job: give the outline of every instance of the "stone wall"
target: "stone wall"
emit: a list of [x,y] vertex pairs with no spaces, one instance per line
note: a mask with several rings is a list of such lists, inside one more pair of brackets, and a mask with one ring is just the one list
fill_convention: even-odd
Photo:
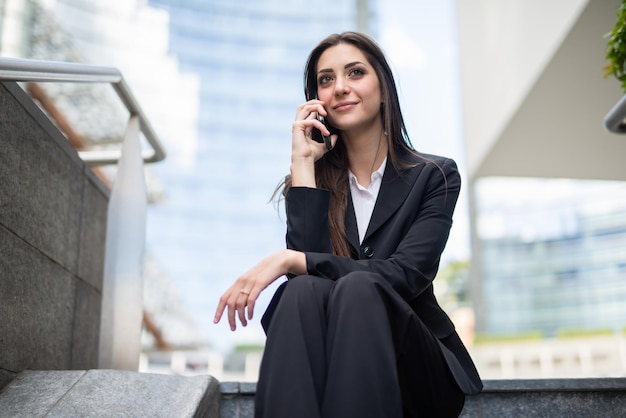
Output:
[[82,161],[64,137],[22,89],[15,82],[0,83],[0,388],[7,384],[15,374],[25,369],[50,370],[96,368],[98,363],[98,347],[107,206],[109,191]]

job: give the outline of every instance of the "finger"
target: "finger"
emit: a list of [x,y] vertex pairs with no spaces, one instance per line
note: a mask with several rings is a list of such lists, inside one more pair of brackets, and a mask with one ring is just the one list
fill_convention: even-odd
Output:
[[312,112],[314,108],[313,107],[309,101],[298,106],[296,114],[296,120],[303,120],[307,118]]
[[296,115],[296,120],[304,120],[308,119],[312,116],[315,117],[315,113],[319,112],[324,116],[328,115],[327,114],[326,110],[323,105],[323,102],[319,100],[312,100],[299,106]]
[[329,151],[335,148],[336,145],[339,137],[340,136],[336,134],[332,134],[331,136],[330,134],[331,142],[331,148],[327,151]]
[[248,320],[252,320],[253,316],[254,309],[255,303],[260,293],[261,292],[253,289],[250,293],[250,294],[247,301],[248,305],[247,311],[248,313]]
[[248,296],[244,293],[240,293],[240,295],[237,300],[236,309],[239,319],[241,323],[244,327],[247,325],[247,321],[245,315],[245,309]]
[[227,314],[230,327],[231,331],[235,331],[236,329],[235,312],[236,308],[235,306],[235,302],[233,302],[228,304],[228,312]]
[[[310,133],[312,129],[317,129],[321,131],[325,135],[330,135],[330,131],[328,129],[316,116],[312,116],[312,117],[300,122],[302,127],[301,129],[307,134],[307,137],[310,137]],[[311,114],[314,115],[316,114]]]
[[304,113],[303,113],[300,120],[296,120],[296,122],[304,122],[307,127],[307,123],[314,120],[317,120],[317,114],[316,110],[310,110]]
[[223,313],[224,307],[225,309],[225,304],[224,304],[220,301],[216,310],[213,321],[215,325],[216,324],[219,323],[220,320]]
[[220,321],[227,303],[227,293],[226,293],[220,297],[218,305],[215,314],[213,322],[216,324]]
[[324,103],[322,100],[316,99],[312,99],[304,103],[299,106],[299,109],[306,109],[317,108],[318,106],[322,106],[323,108]]
[[322,104],[318,104],[312,109],[311,110],[311,116],[315,118],[317,118],[318,115],[320,115],[324,117],[328,116],[328,113]]

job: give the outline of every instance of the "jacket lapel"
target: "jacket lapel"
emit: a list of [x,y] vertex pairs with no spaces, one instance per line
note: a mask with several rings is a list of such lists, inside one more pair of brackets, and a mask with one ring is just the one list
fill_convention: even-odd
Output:
[[351,194],[350,189],[348,189],[348,200],[346,209],[345,222],[345,231],[349,242],[354,249],[356,254],[359,254],[359,249],[360,245],[358,233],[358,229],[356,220],[356,216],[354,211],[354,207]]
[[397,172],[394,166],[389,159],[385,169],[380,190],[375,205],[364,239],[364,241],[387,221],[403,203],[414,184],[418,175],[424,163],[419,162],[413,167],[405,170],[401,173]]

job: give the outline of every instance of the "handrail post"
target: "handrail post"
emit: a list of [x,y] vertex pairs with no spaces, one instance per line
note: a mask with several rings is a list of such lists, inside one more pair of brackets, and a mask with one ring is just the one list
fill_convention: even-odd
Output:
[[105,252],[105,264],[103,281],[99,361],[99,368],[138,371],[140,361],[143,302],[143,262],[146,224],[147,196],[143,162],[139,141],[139,117],[131,116],[127,127],[116,178],[114,182],[109,201]]

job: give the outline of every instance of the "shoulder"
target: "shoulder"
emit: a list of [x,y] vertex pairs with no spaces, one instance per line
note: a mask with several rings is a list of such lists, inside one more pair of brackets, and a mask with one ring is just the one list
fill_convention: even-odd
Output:
[[408,164],[409,168],[402,170],[399,174],[401,178],[417,187],[422,187],[428,190],[445,190],[446,193],[456,190],[460,190],[462,181],[457,165],[454,159],[448,157],[432,154],[416,153],[409,156],[410,160],[405,160]]
[[417,162],[421,162],[427,164],[440,165],[438,166],[449,165],[451,164],[456,166],[456,162],[451,158],[444,156],[432,154],[422,153],[417,153],[412,155],[413,161]]
[[443,174],[447,177],[451,175],[458,175],[458,168],[454,159],[448,157],[432,154],[421,153],[415,152],[417,153],[406,154],[401,157],[404,162],[409,166],[408,171],[415,171],[413,170],[421,171],[426,170],[426,172],[434,171]]

